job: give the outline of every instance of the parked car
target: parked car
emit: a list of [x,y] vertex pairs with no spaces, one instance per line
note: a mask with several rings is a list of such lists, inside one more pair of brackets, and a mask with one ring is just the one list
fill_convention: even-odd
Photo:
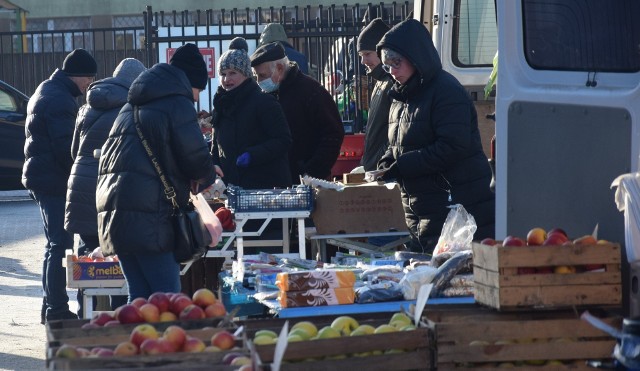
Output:
[[24,160],[25,126],[26,113],[29,97],[11,86],[0,80],[0,190],[12,190],[23,189],[21,182],[21,177]]

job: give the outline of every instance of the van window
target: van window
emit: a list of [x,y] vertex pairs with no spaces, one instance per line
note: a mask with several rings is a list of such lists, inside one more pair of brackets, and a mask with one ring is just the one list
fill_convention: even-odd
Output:
[[544,70],[603,72],[635,72],[640,70],[640,24],[637,20],[640,9],[640,0],[617,0],[613,1],[593,0],[570,1],[564,0],[522,0],[524,20],[524,54],[530,66],[535,69]]
[[491,67],[497,48],[497,31],[495,7],[494,0],[456,0],[454,6],[454,14],[452,56],[453,63],[457,66],[462,67]]

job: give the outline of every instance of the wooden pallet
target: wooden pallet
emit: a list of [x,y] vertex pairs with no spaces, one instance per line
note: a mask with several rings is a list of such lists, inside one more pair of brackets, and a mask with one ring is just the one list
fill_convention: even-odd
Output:
[[[622,298],[620,263],[621,263],[621,245],[612,243],[592,245],[532,246],[513,247],[491,246],[473,243],[474,265],[475,297],[476,302],[501,310],[528,308],[563,308],[588,305],[620,305]],[[554,267],[556,266],[569,266],[577,267],[577,273],[524,274],[518,273],[518,268]],[[589,264],[601,264],[605,268],[598,271],[580,271],[580,267]]]

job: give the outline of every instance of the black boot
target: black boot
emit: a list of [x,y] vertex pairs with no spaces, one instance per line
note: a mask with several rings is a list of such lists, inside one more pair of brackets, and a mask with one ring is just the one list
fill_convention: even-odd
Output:
[[47,308],[46,297],[43,297],[43,300],[41,310],[41,324],[45,324],[46,322],[46,312]]

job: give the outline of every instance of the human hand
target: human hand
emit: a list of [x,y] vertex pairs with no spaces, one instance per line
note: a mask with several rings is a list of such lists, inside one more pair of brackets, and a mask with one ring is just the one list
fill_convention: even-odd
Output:
[[248,167],[250,163],[251,159],[250,153],[248,152],[246,152],[237,157],[236,164],[239,167]]
[[224,174],[220,166],[216,165],[214,165],[214,169],[216,173],[218,176],[223,178],[224,176]]
[[386,182],[389,181],[398,179],[400,176],[400,172],[398,167],[397,162],[393,162],[387,169],[386,167],[386,171],[380,175],[379,175],[378,179],[379,179]]

